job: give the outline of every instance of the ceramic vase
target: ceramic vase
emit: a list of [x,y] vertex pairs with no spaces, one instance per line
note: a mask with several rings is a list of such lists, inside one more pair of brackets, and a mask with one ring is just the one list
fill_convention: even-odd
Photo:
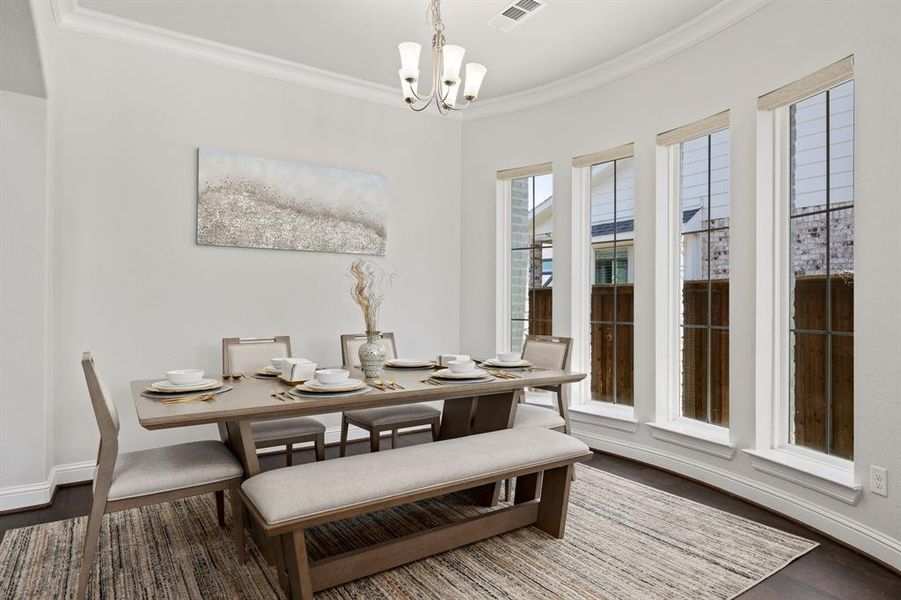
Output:
[[376,331],[366,332],[367,341],[360,346],[359,351],[359,357],[362,370],[364,374],[367,378],[375,378],[380,376],[386,360],[386,350],[382,340],[381,332]]

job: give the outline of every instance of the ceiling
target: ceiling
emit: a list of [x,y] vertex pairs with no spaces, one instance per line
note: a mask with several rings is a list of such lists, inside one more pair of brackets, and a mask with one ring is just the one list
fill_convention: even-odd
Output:
[[[78,0],[79,7],[283,59],[372,82],[398,86],[398,42],[415,40],[424,46],[421,68],[425,82],[430,80],[425,50],[429,48],[431,36],[426,20],[426,0],[187,0]],[[487,21],[509,5],[509,1],[483,0],[443,0],[442,9],[448,42],[466,47],[466,61],[483,62],[489,69],[480,97],[485,99],[530,89],[579,72],[619,56],[677,28],[717,4],[717,0],[546,0],[547,6],[508,33],[489,28]]]

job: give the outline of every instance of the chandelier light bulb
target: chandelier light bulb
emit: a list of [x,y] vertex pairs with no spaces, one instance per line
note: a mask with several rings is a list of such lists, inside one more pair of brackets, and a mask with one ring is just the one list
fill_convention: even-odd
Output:
[[478,63],[468,63],[466,66],[466,71],[464,94],[464,98],[468,101],[472,101],[478,98],[479,92],[484,78],[487,72],[487,68],[483,65]]
[[460,78],[460,72],[462,65],[465,48],[458,46],[445,44],[443,47],[444,66],[441,79],[445,82],[459,82]]
[[398,45],[401,61],[401,67],[402,79],[418,79],[419,63],[421,48],[420,44],[413,42],[405,42]]

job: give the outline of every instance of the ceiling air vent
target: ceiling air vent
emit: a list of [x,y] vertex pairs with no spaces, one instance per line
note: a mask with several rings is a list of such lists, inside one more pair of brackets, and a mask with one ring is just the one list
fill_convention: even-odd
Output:
[[506,8],[487,22],[489,26],[500,31],[509,31],[519,25],[545,6],[545,0],[517,0],[506,7]]

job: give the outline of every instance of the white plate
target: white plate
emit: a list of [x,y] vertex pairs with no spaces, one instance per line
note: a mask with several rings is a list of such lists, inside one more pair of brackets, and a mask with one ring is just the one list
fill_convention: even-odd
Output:
[[330,385],[322,384],[316,380],[311,380],[297,386],[294,388],[305,392],[320,393],[330,393],[354,391],[367,387],[367,384],[357,379],[350,379],[345,382]]
[[311,392],[300,387],[294,388],[288,393],[293,396],[298,398],[319,397],[342,397],[359,395],[369,393],[374,391],[368,386],[361,387],[363,388],[344,392],[335,392],[331,390],[320,392]]
[[256,371],[256,374],[266,376],[278,376],[282,373],[280,370],[270,366],[271,367],[265,367],[260,369]]
[[457,373],[453,372],[449,369],[443,369],[434,373],[432,377],[436,377],[446,379],[477,379],[482,378],[488,375],[488,373],[481,369],[473,369],[472,371],[461,373]]
[[168,380],[164,380],[153,383],[150,387],[154,390],[162,392],[180,392],[201,391],[215,389],[222,387],[223,383],[214,379],[205,379],[195,384],[187,385],[172,385]]
[[401,368],[422,368],[434,366],[434,361],[420,359],[404,358],[386,360],[386,366]]
[[506,362],[493,358],[485,361],[481,364],[492,367],[510,368],[527,367],[532,366],[532,363],[527,360],[521,359],[516,361]]

